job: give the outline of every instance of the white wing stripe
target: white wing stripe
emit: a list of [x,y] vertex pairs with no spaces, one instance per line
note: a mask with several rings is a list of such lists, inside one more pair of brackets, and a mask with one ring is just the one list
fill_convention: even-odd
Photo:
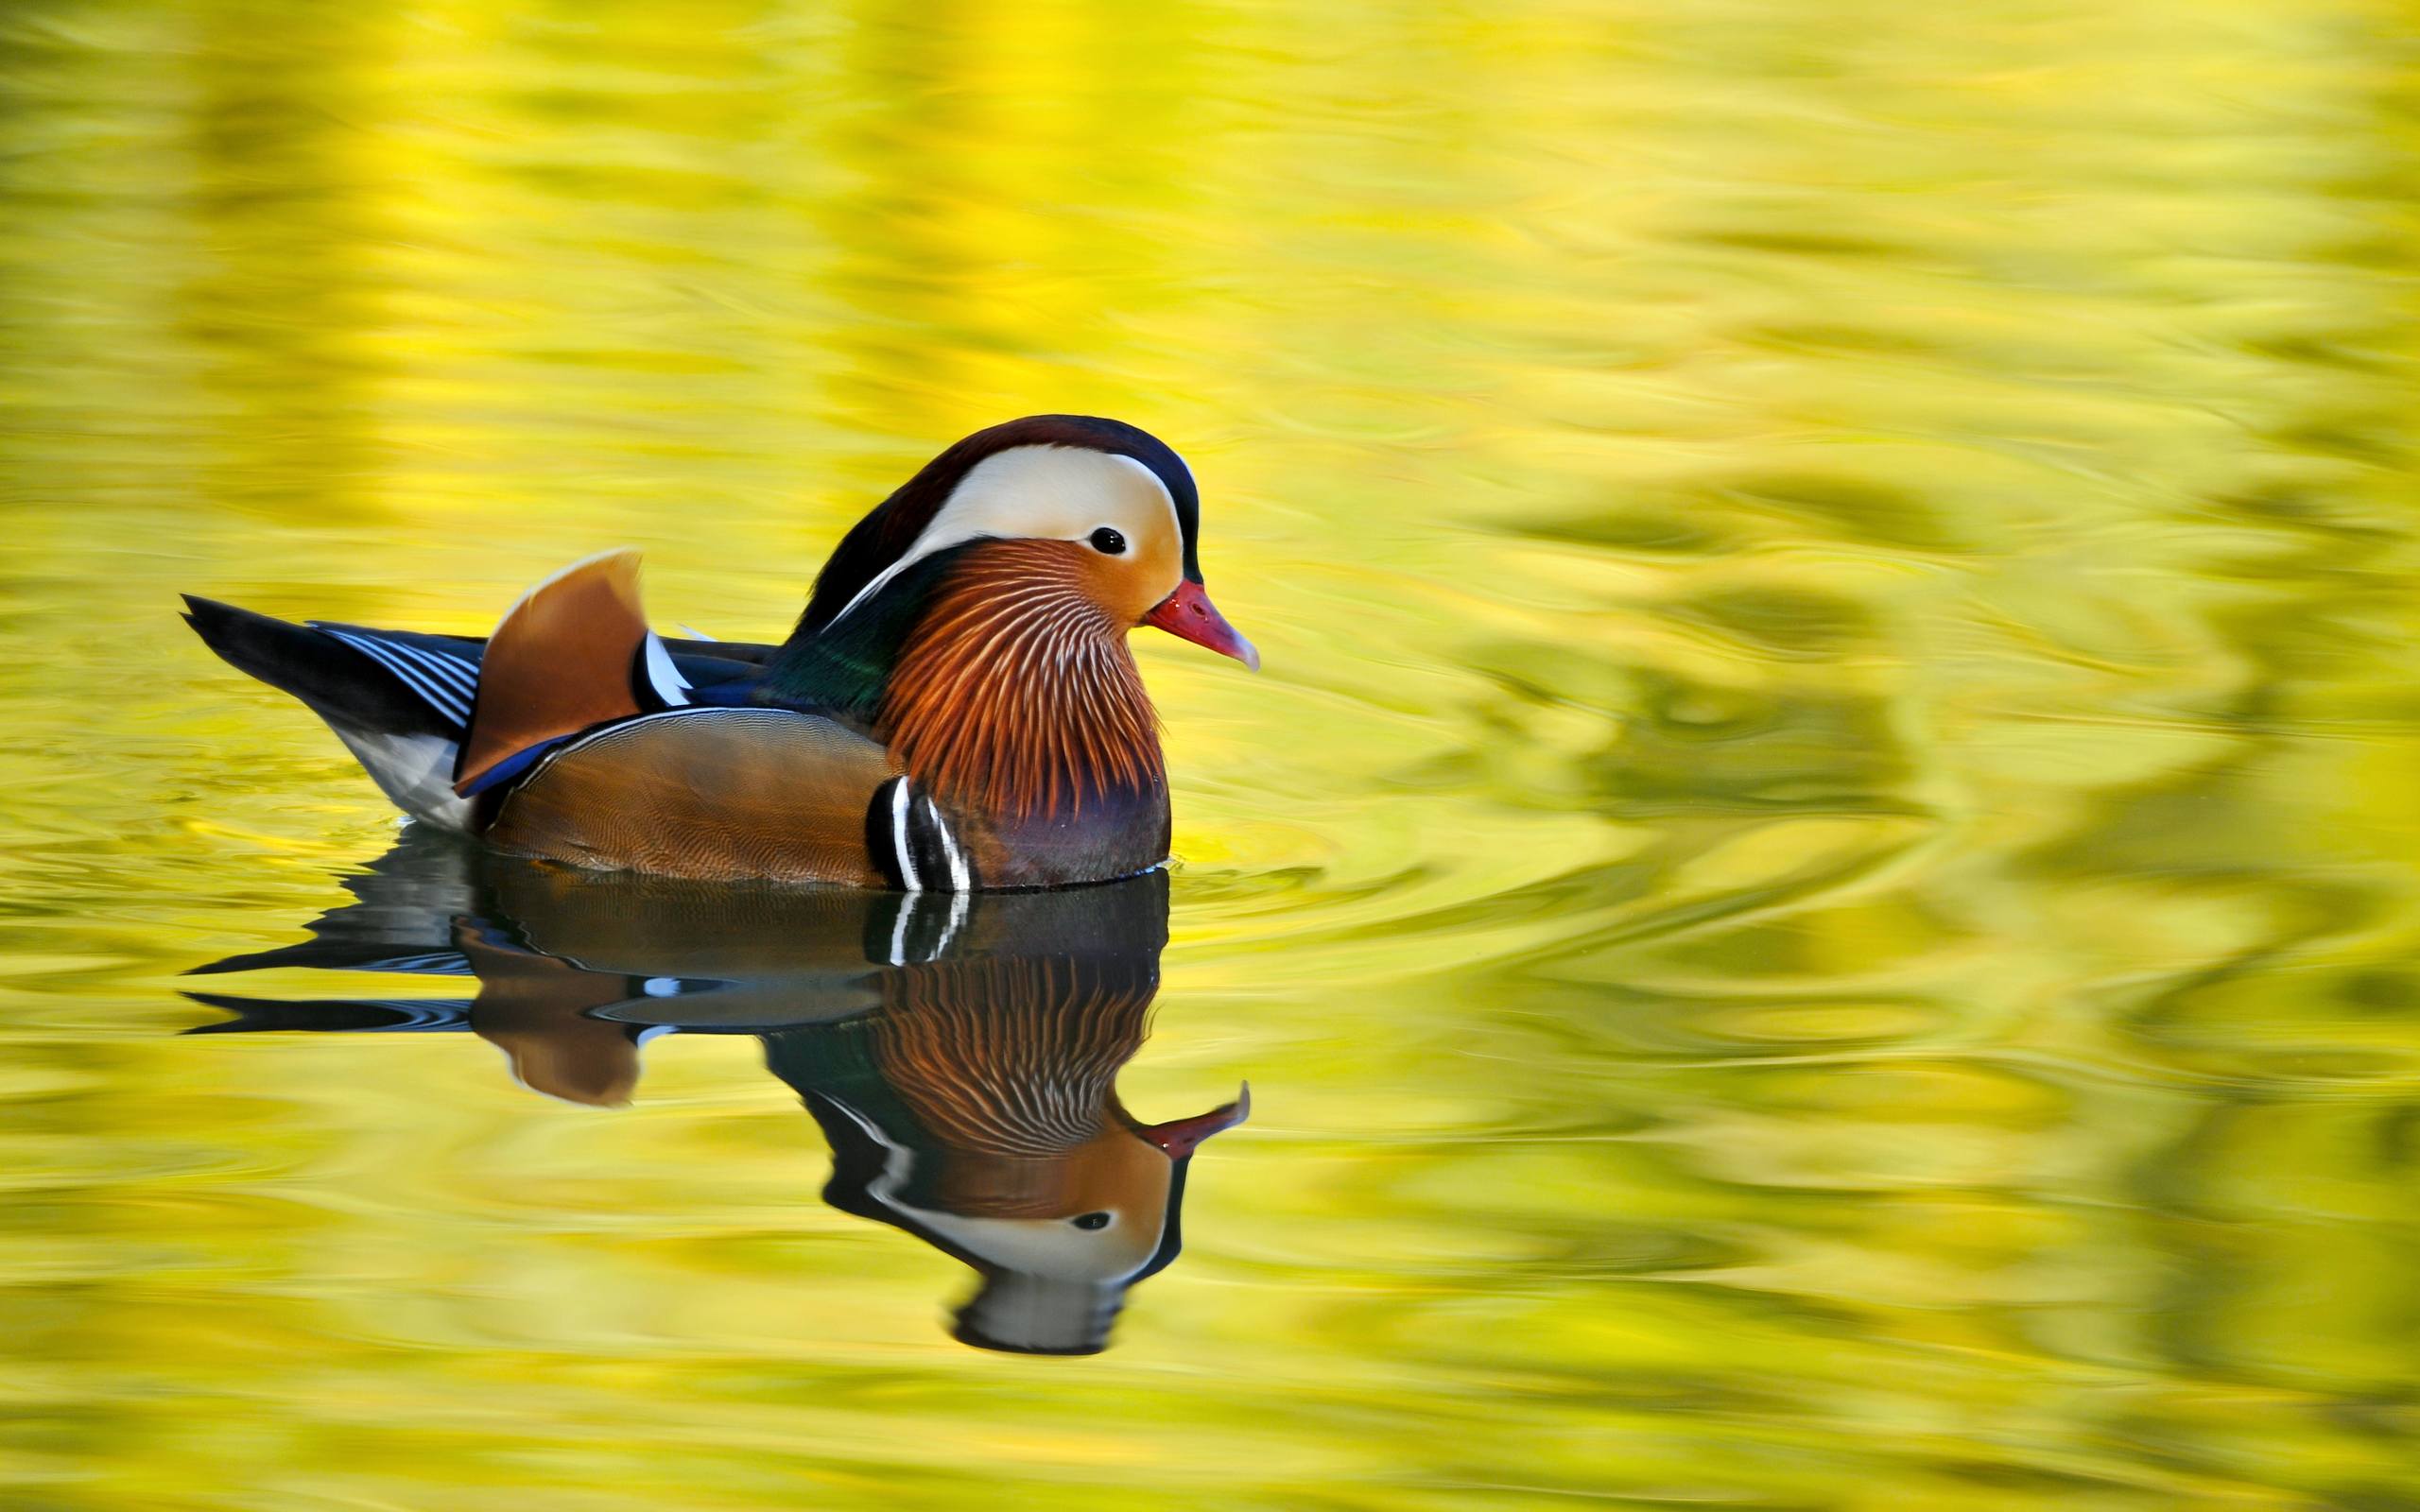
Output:
[[388,649],[368,638],[339,631],[332,631],[339,640],[362,652],[399,678],[404,679],[425,698],[436,701],[444,696],[427,679],[410,671]]
[[390,648],[368,638],[342,631],[330,630],[330,634],[368,655],[387,668],[439,712],[446,714],[458,724],[466,723],[469,712],[468,700],[447,688],[439,687],[427,675],[416,670],[413,664],[393,654]]
[[425,647],[403,642],[380,643],[388,649],[401,653],[427,668],[441,679],[458,687],[466,696],[472,693],[475,679],[475,669],[467,662],[447,653],[435,652]]
[[468,720],[469,699],[398,652],[395,648],[373,641],[360,642],[368,651],[458,722]]

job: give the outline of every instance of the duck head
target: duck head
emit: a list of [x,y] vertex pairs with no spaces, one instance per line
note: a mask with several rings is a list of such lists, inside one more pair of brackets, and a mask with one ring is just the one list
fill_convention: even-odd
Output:
[[1020,571],[1038,576],[1063,576],[1079,584],[1083,597],[1117,629],[1147,624],[1258,668],[1258,652],[1223,616],[1207,596],[1199,559],[1199,494],[1189,469],[1172,448],[1136,426],[1098,417],[1043,414],[1009,421],[968,436],[935,457],[847,534],[821,574],[798,628],[801,635],[827,634],[924,564],[982,542],[1043,542],[1056,549],[1017,553]]
[[977,1290],[956,1309],[952,1336],[979,1348],[1028,1354],[1090,1354],[1105,1349],[1129,1290],[1167,1267],[1182,1252],[1182,1199],[1193,1151],[1205,1138],[1244,1122],[1250,1108],[1248,1086],[1236,1100],[1197,1117],[1150,1125],[1133,1120],[1113,1100],[1093,1137],[1047,1153],[1008,1154],[944,1143],[924,1129],[878,1125],[860,1108],[807,1097],[835,1141],[835,1182],[825,1194],[835,1205],[901,1228],[970,1265],[981,1279]]
[[1166,855],[1167,782],[1156,716],[1126,643],[1129,630],[1148,623],[1256,667],[1259,655],[1207,598],[1198,561],[1199,496],[1184,463],[1162,442],[1129,424],[1090,417],[1039,416],[994,426],[950,447],[849,532],[821,575],[798,627],[768,667],[758,698],[857,720],[961,819],[976,816],[1010,857],[1033,854],[1055,841],[1097,846],[1098,834],[1064,842],[1070,818],[1089,816],[1115,826],[1114,869],[1140,869]]

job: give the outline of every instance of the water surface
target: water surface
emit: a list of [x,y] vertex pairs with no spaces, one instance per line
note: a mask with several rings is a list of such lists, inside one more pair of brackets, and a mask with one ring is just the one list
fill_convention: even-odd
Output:
[[[2420,1504],[2419,559],[2412,503],[2415,63],[2407,14],[2365,0],[1534,4],[1147,7],[23,3],[0,18],[0,1502],[37,1510],[1030,1506],[1055,1508],[2385,1508]],[[486,904],[440,892],[380,917],[459,965],[418,974],[302,960],[209,978],[197,966],[301,948],[389,871],[394,816],[307,713],[215,662],[173,617],[178,590],[287,614],[481,634],[524,585],[606,545],[643,547],[658,623],[739,639],[778,633],[839,530],[948,438],[1037,409],[1116,414],[1170,438],[1202,481],[1209,583],[1268,659],[1260,678],[1162,638],[1139,650],[1168,725],[1179,857],[1152,960],[1148,1040],[1118,1020],[1114,1093],[1140,1125],[1191,1117],[1253,1087],[1251,1121],[1191,1154],[1180,1257],[1127,1294],[1105,1353],[1035,1358],[951,1337],[976,1275],[927,1235],[826,1202],[835,1156],[769,1022],[581,1018],[555,1033],[247,1031],[185,990],[302,1003],[461,1002]],[[679,984],[749,979],[581,957],[510,933],[493,969]],[[845,939],[858,982],[889,939]]]

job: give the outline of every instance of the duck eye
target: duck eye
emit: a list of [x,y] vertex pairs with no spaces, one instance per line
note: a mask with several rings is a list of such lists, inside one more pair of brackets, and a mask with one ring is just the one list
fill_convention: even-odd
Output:
[[1074,1227],[1086,1230],[1098,1230],[1108,1227],[1112,1218],[1111,1213],[1105,1211],[1090,1212],[1079,1215],[1070,1220]]
[[1089,538],[1090,543],[1098,550],[1108,555],[1121,555],[1127,550],[1127,542],[1123,535],[1115,528],[1103,526],[1095,530]]

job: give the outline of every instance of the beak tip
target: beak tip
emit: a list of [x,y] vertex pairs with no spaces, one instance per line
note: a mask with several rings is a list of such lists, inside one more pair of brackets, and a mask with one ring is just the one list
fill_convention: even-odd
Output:
[[1186,579],[1139,622],[1154,626],[1179,638],[1236,660],[1256,673],[1262,662],[1257,648],[1226,621],[1197,581]]
[[1137,1131],[1146,1140],[1172,1159],[1185,1159],[1201,1143],[1215,1135],[1243,1124],[1251,1113],[1251,1092],[1248,1080],[1241,1084],[1236,1099],[1203,1115],[1143,1127]]

